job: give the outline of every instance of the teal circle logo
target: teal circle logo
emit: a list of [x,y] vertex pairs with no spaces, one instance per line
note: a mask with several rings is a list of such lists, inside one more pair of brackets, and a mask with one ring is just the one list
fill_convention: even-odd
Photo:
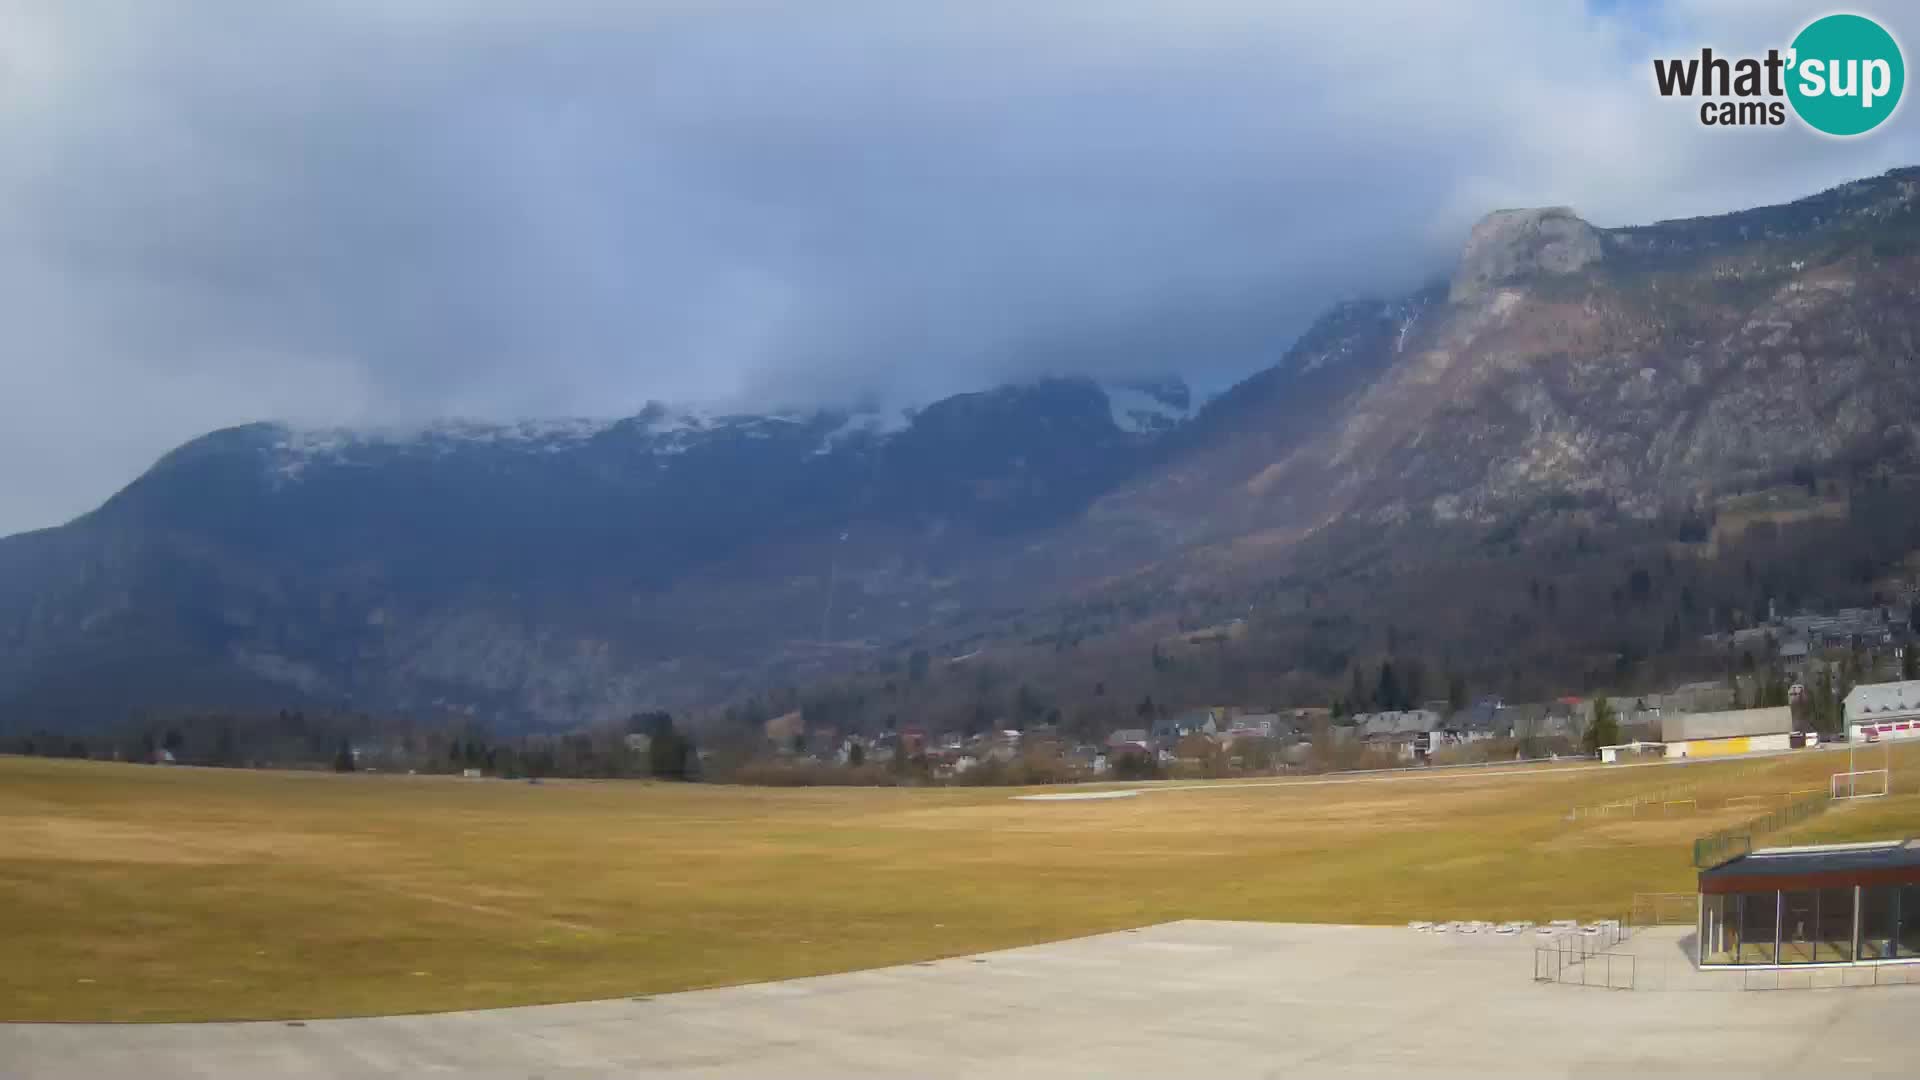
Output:
[[1787,94],[1796,113],[1808,125],[1828,135],[1846,137],[1867,133],[1886,120],[1897,108],[1904,86],[1904,60],[1898,44],[1889,32],[1872,19],[1852,14],[1834,14],[1817,19],[1802,30],[1792,42]]

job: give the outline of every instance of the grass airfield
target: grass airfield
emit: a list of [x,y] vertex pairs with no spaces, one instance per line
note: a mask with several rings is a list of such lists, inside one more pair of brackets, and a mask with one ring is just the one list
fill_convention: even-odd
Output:
[[[1294,781],[1148,785],[1140,797],[1094,801],[1016,802],[1013,789],[774,789],[619,782],[518,783],[438,777],[251,772],[0,758],[0,919],[10,941],[0,973],[0,1021],[136,1021],[327,1017],[465,1009],[642,995],[927,960],[1182,919],[1394,924],[1413,919],[1541,919],[1625,914],[1636,892],[1692,891],[1691,838],[1751,817],[1791,790],[1822,789],[1847,759],[1842,752],[1637,768],[1542,767]],[[1920,832],[1919,746],[1896,750],[1894,796],[1842,804],[1765,844],[1868,839]],[[1694,801],[1617,816],[1567,821],[1568,810],[1656,794]]]

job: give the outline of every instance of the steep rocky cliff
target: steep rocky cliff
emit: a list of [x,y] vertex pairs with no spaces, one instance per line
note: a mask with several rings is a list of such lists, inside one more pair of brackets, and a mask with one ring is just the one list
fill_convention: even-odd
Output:
[[1469,301],[1493,286],[1540,276],[1574,274],[1604,257],[1600,234],[1568,208],[1499,210],[1485,217],[1470,233],[1451,285],[1449,299],[1455,302]]
[[1397,300],[1342,306],[1310,330],[1280,364],[1250,381],[1196,420],[1192,452],[1096,505],[1116,516],[1174,512],[1173,489],[1215,500],[1233,523],[1311,529],[1347,513],[1389,525],[1419,518],[1486,521],[1552,493],[1594,494],[1641,514],[1813,465],[1866,456],[1898,465],[1913,461],[1920,404],[1914,341],[1920,336],[1919,170],[1902,170],[1781,207],[1618,230],[1594,229],[1564,209],[1496,212],[1476,227],[1444,298],[1432,287]]

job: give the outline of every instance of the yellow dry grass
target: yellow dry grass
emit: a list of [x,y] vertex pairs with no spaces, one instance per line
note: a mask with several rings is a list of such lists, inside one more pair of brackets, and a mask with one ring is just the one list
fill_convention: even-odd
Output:
[[[1718,809],[1727,795],[1823,786],[1839,755],[1801,755],[1751,767],[1703,763],[1680,769],[1537,770],[1525,775],[1420,777],[1328,784],[1166,786],[1127,800],[1019,803],[1008,790],[758,789],[631,783],[544,783],[201,770],[0,758],[0,916],[9,939],[0,971],[0,1020],[107,1020],[311,1017],[495,1006],[660,992],[912,961],[1185,918],[1391,923],[1412,919],[1585,917],[1625,913],[1635,893],[1691,889],[1690,837],[1748,813]],[[1902,794],[1818,817],[1802,832],[1831,839],[1906,834],[1920,821],[1920,797]],[[1698,782],[1699,816],[1566,823],[1567,808],[1629,798],[1682,781]]]

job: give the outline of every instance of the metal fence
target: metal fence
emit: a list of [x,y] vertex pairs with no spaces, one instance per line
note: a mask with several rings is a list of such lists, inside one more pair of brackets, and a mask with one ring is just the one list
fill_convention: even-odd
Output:
[[1824,811],[1830,800],[1829,793],[1821,792],[1793,801],[1781,807],[1743,823],[1694,840],[1693,859],[1696,868],[1709,869],[1753,850],[1754,837],[1794,826]]
[[1582,929],[1566,930],[1556,934],[1552,942],[1534,948],[1534,981],[1619,989],[1632,989],[1634,984],[1633,969],[1634,958],[1629,954],[1609,951],[1631,938],[1632,926],[1629,919],[1604,920]]
[[1684,893],[1636,893],[1634,897],[1631,920],[1633,927],[1647,927],[1669,925],[1694,925],[1699,919],[1698,893],[1688,892]]
[[1550,947],[1540,947],[1535,950],[1535,981],[1620,990],[1632,990],[1635,986],[1635,966],[1637,959],[1632,953],[1604,952],[1570,961],[1565,953]]
[[[1676,813],[1693,813],[1698,811],[1698,798],[1701,788],[1708,783],[1720,783],[1760,773],[1762,766],[1754,762],[1736,765],[1716,765],[1714,773],[1710,777],[1672,784],[1605,803],[1570,808],[1564,819],[1570,822],[1618,817],[1667,816]],[[1677,809],[1684,803],[1684,810]]]
[[1638,816],[1643,808],[1649,808],[1655,812],[1664,812],[1667,802],[1690,801],[1700,788],[1698,781],[1665,786],[1656,790],[1638,793],[1627,798],[1606,803],[1571,807],[1564,820],[1577,821],[1620,816]]

